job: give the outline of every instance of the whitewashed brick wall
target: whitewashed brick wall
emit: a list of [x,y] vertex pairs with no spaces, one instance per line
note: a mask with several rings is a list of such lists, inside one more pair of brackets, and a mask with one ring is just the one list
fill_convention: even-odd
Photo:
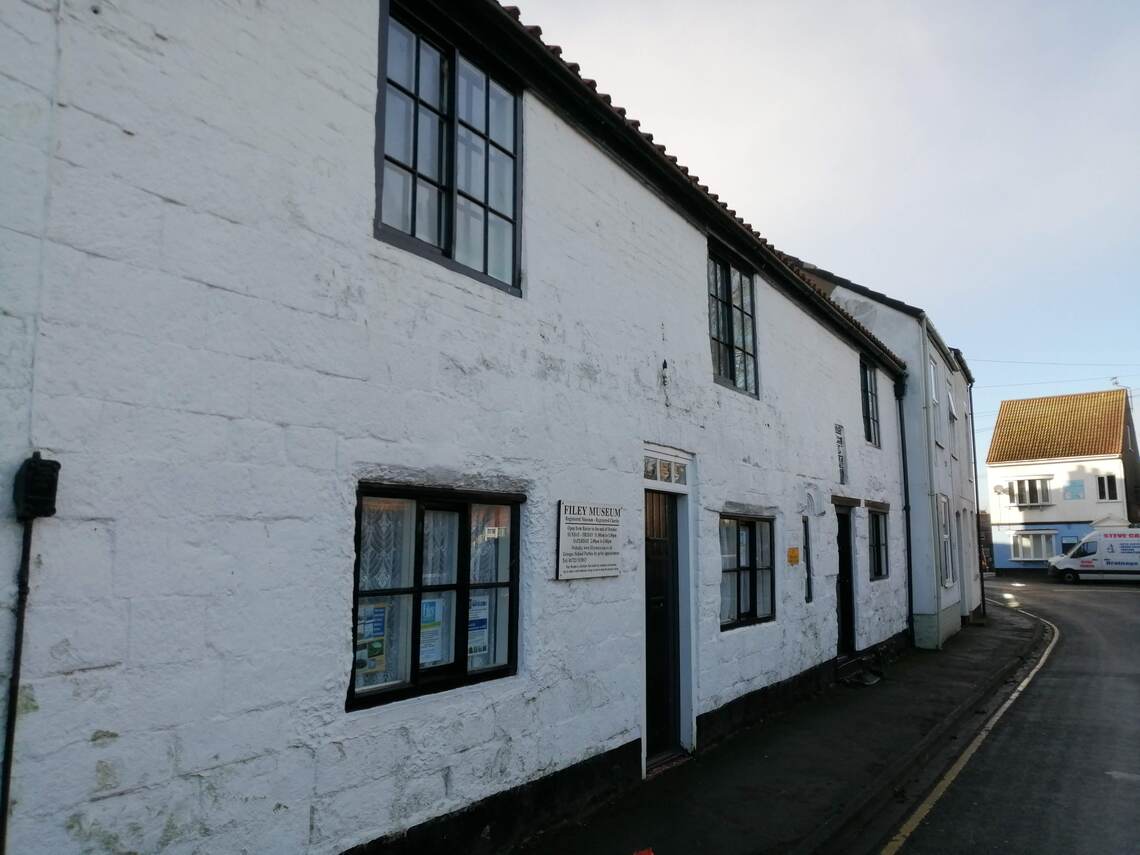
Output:
[[[891,502],[891,579],[867,583],[865,511],[856,513],[860,645],[871,644],[905,628],[906,603],[897,428],[889,380],[880,377],[883,449],[862,442],[857,352],[773,289],[759,283],[760,401],[713,384],[707,337],[704,235],[533,98],[525,99],[524,298],[515,298],[372,239],[376,5],[355,0],[204,3],[141,0],[0,5],[0,96],[20,120],[2,127],[3,400],[0,470],[5,482],[33,445],[63,463],[57,516],[37,526],[15,770],[11,852],[332,852],[408,827],[640,737],[644,690],[641,449],[647,439],[695,452],[699,509],[696,708],[702,711],[831,658],[835,645],[834,492]],[[342,710],[350,669],[354,490],[360,478],[524,491],[519,675],[349,715]],[[776,516],[777,621],[720,634],[717,515],[729,502],[767,508]],[[566,496],[619,503],[632,510],[623,536],[621,577],[567,584],[553,581],[555,501]],[[802,569],[785,566],[809,487],[817,492],[815,603],[803,604]],[[832,426],[846,424],[853,483],[838,487]],[[15,571],[18,529],[5,520],[0,559]],[[658,374],[664,359],[670,366],[668,407]]]

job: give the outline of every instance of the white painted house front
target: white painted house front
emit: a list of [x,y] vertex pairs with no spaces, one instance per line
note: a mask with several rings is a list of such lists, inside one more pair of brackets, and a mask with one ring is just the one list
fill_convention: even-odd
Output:
[[803,264],[805,274],[851,314],[883,340],[912,367],[903,399],[910,492],[911,549],[915,643],[920,647],[939,648],[969,617],[982,609],[983,599],[978,544],[977,499],[971,389],[973,378],[960,350],[947,347],[925,311],[814,266]]
[[988,454],[987,469],[995,570],[1002,571],[1048,570],[1047,559],[1069,551],[1094,528],[1124,526],[1140,522],[1140,460],[1127,390],[1115,389],[1096,392],[1003,401]]
[[[9,852],[336,852],[401,833],[588,762],[636,780],[655,757],[698,748],[722,729],[727,705],[762,702],[764,690],[900,637],[909,621],[902,440],[894,393],[910,363],[911,386],[925,384],[930,356],[960,413],[959,460],[969,460],[963,371],[925,338],[892,336],[904,321],[842,296],[870,329],[905,346],[902,359],[810,285],[507,12],[491,2],[374,5],[355,1],[212,5],[208,15],[179,2],[29,4],[6,4],[0,42],[4,191],[0,200],[4,484],[33,449],[61,463],[56,516],[36,521],[13,767]],[[923,493],[914,497],[916,554],[930,555],[936,494],[950,497],[962,555],[944,577],[916,572],[915,615],[926,635],[942,612],[967,614],[976,567],[969,488],[947,445],[932,462],[920,415],[905,413]],[[17,566],[22,532],[5,503],[0,560]],[[559,537],[559,513],[571,510],[600,533]],[[604,568],[597,578],[565,579],[584,564]],[[873,403],[876,441],[863,437]]]

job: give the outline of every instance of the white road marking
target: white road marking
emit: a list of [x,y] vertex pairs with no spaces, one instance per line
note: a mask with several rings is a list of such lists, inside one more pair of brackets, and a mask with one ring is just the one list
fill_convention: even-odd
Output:
[[[1049,658],[1061,634],[1059,628],[1050,621],[1022,609],[1017,610],[1022,613],[1043,622],[1053,629],[1053,637],[1038,662],[1019,684],[1010,696],[990,718],[947,772],[909,818],[881,850],[881,855],[893,855],[900,851],[910,837],[959,775],[1002,717],[1027,687]],[[1004,604],[987,598],[996,607]]]

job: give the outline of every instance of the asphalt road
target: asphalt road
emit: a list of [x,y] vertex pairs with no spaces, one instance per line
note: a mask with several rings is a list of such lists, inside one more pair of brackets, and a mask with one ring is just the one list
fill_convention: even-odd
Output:
[[959,853],[1140,853],[1140,583],[1083,582],[1073,587],[1039,579],[1002,579],[987,579],[987,597],[1044,617],[1060,627],[1061,636],[1048,662],[1001,720],[903,848],[904,855]]

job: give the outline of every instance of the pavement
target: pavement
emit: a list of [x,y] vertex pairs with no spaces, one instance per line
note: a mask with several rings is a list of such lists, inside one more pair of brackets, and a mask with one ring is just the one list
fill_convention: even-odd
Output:
[[902,855],[938,855],[942,853],[1140,853],[1140,583],[1083,581],[1076,585],[1063,585],[1026,575],[1014,581],[1005,576],[986,584],[990,597],[1050,620],[1060,628],[1058,641],[1045,665],[1003,717],[908,841]]
[[735,854],[875,851],[893,827],[876,828],[871,820],[889,805],[900,811],[915,795],[904,790],[916,767],[930,765],[931,759],[966,742],[991,713],[998,693],[1043,645],[1044,625],[1013,610],[991,608],[987,625],[965,627],[939,652],[908,650],[886,667],[883,680],[872,686],[839,685],[656,776],[591,813],[531,838],[514,852],[548,855],[632,855],[650,850],[654,855]]

